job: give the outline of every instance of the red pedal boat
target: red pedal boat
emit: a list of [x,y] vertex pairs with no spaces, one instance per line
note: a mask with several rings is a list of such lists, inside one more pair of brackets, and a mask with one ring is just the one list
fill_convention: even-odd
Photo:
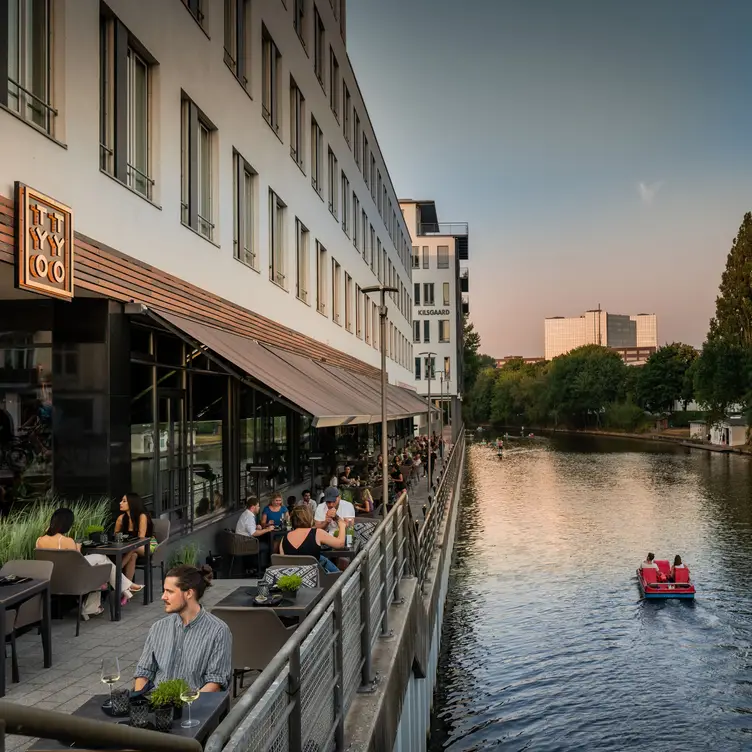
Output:
[[637,576],[641,591],[646,599],[661,599],[670,598],[693,599],[695,595],[695,586],[691,581],[688,567],[675,569],[675,581],[668,581],[669,574],[671,569],[669,561],[655,559],[658,570],[651,568],[637,568]]

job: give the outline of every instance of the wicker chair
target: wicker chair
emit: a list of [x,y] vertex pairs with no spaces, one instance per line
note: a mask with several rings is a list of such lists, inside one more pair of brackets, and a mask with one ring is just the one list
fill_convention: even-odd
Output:
[[242,557],[255,556],[259,573],[261,569],[261,551],[258,538],[241,535],[231,530],[227,529],[219,533],[219,549],[222,554],[229,557],[229,568],[228,577],[232,578],[234,561],[236,557]]

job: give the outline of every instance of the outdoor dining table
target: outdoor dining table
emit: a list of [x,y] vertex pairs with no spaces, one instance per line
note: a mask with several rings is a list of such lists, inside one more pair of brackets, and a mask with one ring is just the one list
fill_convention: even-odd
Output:
[[359,548],[357,544],[352,545],[354,546],[341,549],[336,549],[322,546],[321,550],[321,554],[328,559],[335,560],[341,558],[351,560],[355,558],[359,552]]
[[[44,661],[44,668],[50,668],[52,663],[51,644],[50,590],[50,580],[30,579],[22,583],[5,585],[0,587],[0,634],[5,635],[6,611],[38,594],[41,595],[43,605],[41,631]],[[6,689],[5,654],[5,648],[0,653],[0,697],[5,696]]]
[[150,542],[148,538],[133,538],[118,542],[112,541],[105,544],[82,545],[82,553],[98,553],[114,558],[116,571],[115,604],[114,614],[116,622],[121,619],[121,602],[120,595],[122,582],[122,560],[124,555],[143,546],[145,550],[145,556],[143,598],[144,605],[149,605],[151,596],[151,580],[152,576],[151,565],[151,555]]
[[236,589],[215,606],[220,607],[244,607],[258,609],[267,609],[275,612],[278,616],[302,619],[306,617],[322,597],[324,592],[323,588],[314,588],[302,587],[298,590],[295,598],[284,597],[278,606],[253,606],[253,600],[258,592],[258,588],[254,586],[245,586]]
[[[230,707],[230,692],[202,692],[199,697],[191,706],[191,718],[200,721],[199,725],[191,728],[181,728],[181,719],[174,719],[169,735],[195,739],[203,744],[227,714]],[[113,717],[103,711],[102,704],[108,699],[108,695],[96,695],[91,697],[77,710],[71,714],[75,717],[112,723],[128,723],[128,717]],[[77,746],[49,739],[39,739],[30,749],[39,752],[59,752],[63,750],[77,749]],[[183,720],[187,718],[187,711],[183,710]],[[90,744],[86,749],[91,749]]]

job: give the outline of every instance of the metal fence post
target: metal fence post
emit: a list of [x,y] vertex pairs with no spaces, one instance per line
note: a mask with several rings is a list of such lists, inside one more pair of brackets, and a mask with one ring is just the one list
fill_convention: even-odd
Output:
[[370,637],[371,633],[370,602],[370,561],[367,555],[363,561],[360,568],[360,574],[361,594],[360,598],[361,618],[362,629],[361,630],[361,653],[363,661],[361,672],[361,687],[370,686],[372,682],[371,651]]
[[292,701],[293,705],[288,721],[289,737],[289,743],[290,749],[297,750],[302,749],[302,707],[301,684],[301,668],[300,645],[297,645],[290,657],[288,666],[289,670],[288,684],[289,690],[289,695]]
[[382,531],[380,538],[380,548],[381,558],[380,563],[381,595],[380,600],[381,606],[381,637],[389,636],[388,617],[389,599],[387,569],[387,539],[388,527]]
[[341,590],[336,593],[334,604],[334,627],[336,631],[335,652],[337,670],[335,690],[335,703],[337,722],[335,737],[335,749],[340,752],[345,748],[344,734],[345,718],[345,692],[343,631],[342,594]]

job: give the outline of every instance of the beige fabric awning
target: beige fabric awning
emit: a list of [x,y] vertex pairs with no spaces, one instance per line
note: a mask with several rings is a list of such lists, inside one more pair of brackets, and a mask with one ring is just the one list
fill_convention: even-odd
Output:
[[[207,348],[286,400],[312,416],[314,426],[318,428],[379,422],[381,418],[380,383],[361,375],[283,350],[265,346],[255,340],[168,312],[150,311],[151,315],[177,330],[195,344]],[[425,403],[416,395],[400,387],[388,385],[388,419],[393,420],[412,416],[425,411]]]

